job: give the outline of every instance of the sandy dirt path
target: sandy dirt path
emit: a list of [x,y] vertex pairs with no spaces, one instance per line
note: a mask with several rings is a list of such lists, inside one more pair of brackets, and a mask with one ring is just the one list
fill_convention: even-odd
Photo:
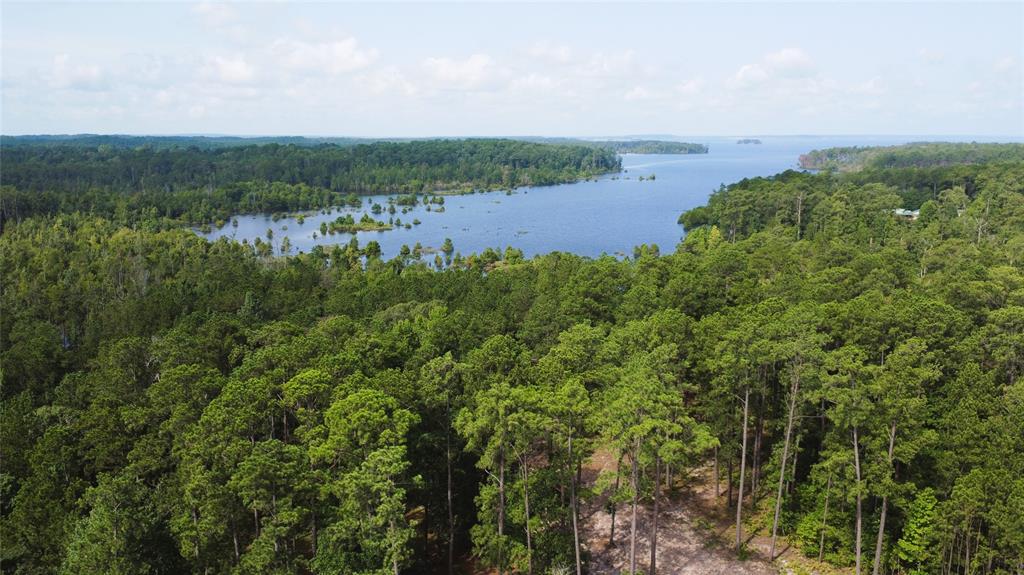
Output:
[[[675,478],[671,495],[662,499],[659,522],[657,563],[659,574],[712,575],[771,575],[779,572],[757,553],[745,561],[739,560],[726,543],[731,535],[731,529],[722,526],[721,518],[717,514],[711,490],[704,487],[707,470],[698,470],[697,474],[687,478]],[[620,505],[617,513],[614,546],[609,546],[610,516],[606,509],[607,499],[602,496],[591,501],[582,511],[585,544],[591,555],[591,572],[598,574],[617,574],[628,568],[629,548],[630,510],[628,505]],[[651,512],[649,503],[638,507],[637,564],[639,570],[647,571],[650,557],[649,536]],[[584,470],[584,481],[592,485],[602,470],[613,470],[616,464],[615,458],[609,453],[599,451],[588,463]]]

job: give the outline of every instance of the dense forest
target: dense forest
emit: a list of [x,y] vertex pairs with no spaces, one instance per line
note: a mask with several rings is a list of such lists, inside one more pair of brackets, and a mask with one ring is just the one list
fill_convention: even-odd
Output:
[[471,139],[415,141],[401,143],[381,142],[351,146],[324,145],[308,146],[275,144],[208,147],[135,146],[25,143],[3,147],[3,192],[0,204],[0,222],[60,213],[84,212],[130,225],[163,217],[177,223],[199,224],[223,220],[236,213],[291,211],[336,206],[349,194],[461,191],[565,183],[619,170],[621,162],[613,151],[599,147],[543,144],[508,140]]
[[645,154],[703,154],[708,153],[708,147],[702,144],[665,140],[637,139],[611,140],[590,140],[571,138],[547,138],[538,137],[524,139],[529,141],[552,144],[571,145],[581,145],[591,147],[609,149],[618,153]]
[[[525,260],[515,248],[462,256],[449,241],[433,258],[414,251],[384,262],[376,245],[351,243],[284,258],[224,239],[211,243],[184,229],[162,229],[140,212],[133,227],[103,213],[75,211],[72,199],[49,212],[8,222],[0,236],[0,357],[3,381],[0,414],[0,568],[5,573],[448,573],[472,560],[502,573],[578,573],[587,572],[591,551],[580,543],[580,508],[605,494],[632,542],[654,538],[635,529],[636,509],[665,505],[664,477],[684,476],[697,465],[714,466],[722,505],[736,514],[735,546],[742,557],[746,533],[760,532],[808,557],[859,573],[1022,573],[1024,557],[1024,161],[945,166],[943,160],[910,170],[878,168],[847,174],[789,172],[723,187],[702,207],[683,215],[688,234],[674,250],[639,245],[631,258],[588,259],[560,252]],[[97,151],[55,150],[65,169],[21,172],[16,185],[25,194],[68,185],[126,173]],[[581,481],[580,468],[598,453],[620,464],[594,484]],[[154,172],[183,186],[203,170],[176,172],[171,165]],[[893,210],[923,196],[916,220],[895,217]],[[576,169],[608,169],[599,154],[580,156]],[[656,570],[633,547],[629,570]],[[297,154],[283,146],[266,153]]]
[[865,169],[920,168],[968,164],[1009,162],[1018,163],[1024,160],[1024,144],[935,143],[929,142],[920,142],[900,146],[880,147],[838,147],[812,151],[799,157],[801,167],[814,170],[831,169],[846,171]]
[[[93,148],[103,146],[118,148],[131,148],[146,147],[159,149],[180,148],[217,148],[272,144],[310,147],[324,145],[347,146],[378,143],[403,143],[432,140],[428,138],[378,138],[278,136],[147,136],[78,134],[74,135],[44,135],[0,136],[0,146],[5,148],[25,146],[36,147],[44,146],[57,147],[65,146]],[[666,140],[593,140],[574,138],[535,137],[508,137],[503,139],[536,143],[607,148],[619,153],[656,154],[674,154],[707,153],[707,145]]]
[[704,154],[708,152],[708,146],[701,144],[667,141],[645,140],[629,140],[627,141],[609,141],[599,143],[605,147],[609,147],[619,153],[646,154]]
[[213,148],[271,144],[303,146],[316,146],[323,145],[350,146],[380,142],[406,142],[412,139],[376,139],[345,137],[264,136],[160,136],[77,134],[66,135],[40,135],[0,136],[0,146],[6,148],[24,146],[54,146],[93,147],[106,146],[118,148],[130,148],[147,147],[160,149],[177,148]]

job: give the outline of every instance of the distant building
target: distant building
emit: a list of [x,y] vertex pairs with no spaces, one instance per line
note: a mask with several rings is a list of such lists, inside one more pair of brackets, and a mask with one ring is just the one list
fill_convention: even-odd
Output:
[[893,214],[898,217],[913,221],[917,219],[919,215],[919,210],[910,210],[899,208],[893,210]]

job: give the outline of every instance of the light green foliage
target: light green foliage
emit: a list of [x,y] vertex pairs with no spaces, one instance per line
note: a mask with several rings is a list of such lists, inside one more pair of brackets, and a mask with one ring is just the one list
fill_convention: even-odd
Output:
[[937,501],[933,489],[927,488],[918,492],[907,510],[907,520],[902,536],[896,545],[896,558],[901,568],[911,575],[919,575],[933,572],[940,558],[936,551],[936,545],[938,541],[938,530],[936,524]]
[[318,572],[339,574],[352,573],[366,574],[393,573],[406,564],[411,556],[407,545],[415,532],[405,517],[406,505],[406,491],[402,486],[401,478],[408,470],[404,446],[392,446],[378,449],[372,452],[355,468],[341,476],[331,487],[332,493],[340,502],[335,511],[336,519],[324,532],[318,541],[319,549],[312,563]]
[[320,537],[313,565],[318,571],[326,573],[394,573],[409,560],[408,542],[414,532],[405,515],[409,465],[406,456],[406,437],[410,428],[418,421],[417,416],[400,407],[395,399],[379,391],[367,389],[356,392],[335,401],[325,413],[326,440],[312,449],[311,454],[314,462],[328,466],[326,489],[338,503],[330,512],[335,520]]
[[60,574],[97,573],[108,573],[116,575],[128,575],[149,573],[159,568],[159,563],[154,561],[153,550],[147,542],[158,527],[158,519],[151,502],[147,500],[146,487],[132,477],[103,475],[99,480],[99,484],[86,491],[82,499],[88,506],[88,513],[74,524],[67,546],[67,552],[59,570]]

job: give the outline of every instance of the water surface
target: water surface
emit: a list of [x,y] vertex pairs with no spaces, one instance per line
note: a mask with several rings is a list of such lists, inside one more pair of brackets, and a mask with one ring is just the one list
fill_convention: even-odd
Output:
[[[404,223],[418,218],[422,223],[409,229],[399,228],[381,232],[360,232],[355,234],[361,246],[372,240],[379,242],[385,259],[396,255],[403,244],[411,247],[418,242],[425,248],[439,248],[446,238],[451,238],[458,253],[477,253],[489,247],[503,250],[508,245],[522,250],[527,257],[553,251],[563,251],[594,257],[604,254],[630,254],[635,245],[656,243],[664,253],[673,250],[685,233],[677,221],[681,212],[706,203],[708,196],[720,186],[751,177],[772,175],[788,169],[798,169],[798,156],[816,148],[851,145],[891,145],[921,139],[910,137],[858,137],[822,136],[814,137],[760,137],[762,144],[736,144],[737,138],[685,138],[710,145],[709,153],[696,155],[623,155],[623,173],[604,176],[595,181],[544,187],[519,188],[511,196],[502,191],[445,197],[445,213],[428,212],[420,205],[406,214],[396,214]],[[375,202],[387,206],[387,196],[364,196],[362,209],[334,209],[331,214],[309,213],[301,225],[289,217],[275,222],[266,215],[239,215],[237,228],[229,224],[206,235],[210,240],[224,236],[251,241],[258,237],[265,239],[268,228],[273,230],[273,245],[279,250],[283,237],[289,237],[293,252],[308,252],[315,246],[350,242],[352,234],[320,235],[320,223],[351,212],[357,220]],[[388,213],[373,217],[387,221]]]

